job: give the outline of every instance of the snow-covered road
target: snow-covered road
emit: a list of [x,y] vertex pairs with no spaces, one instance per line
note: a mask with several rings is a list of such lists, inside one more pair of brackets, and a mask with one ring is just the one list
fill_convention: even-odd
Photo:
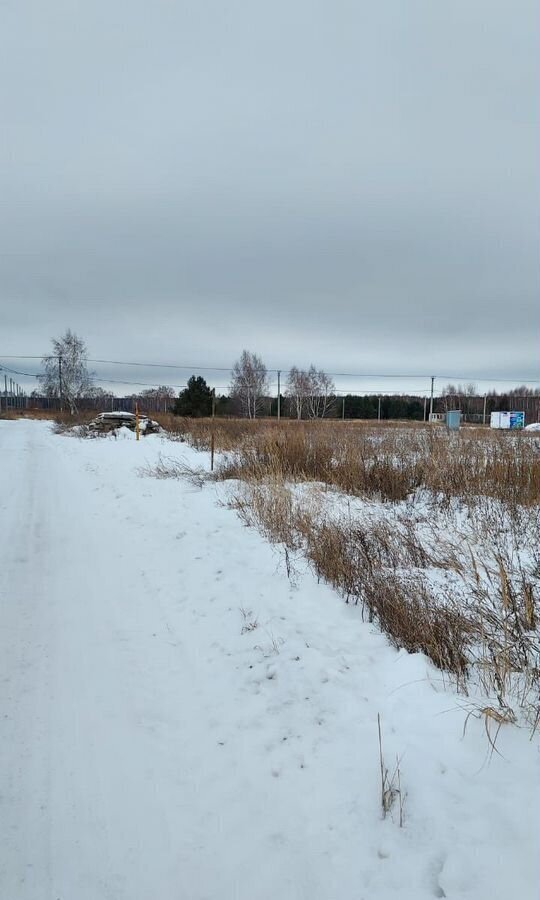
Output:
[[[354,900],[453,898],[531,900],[536,896],[540,823],[538,747],[523,728],[503,729],[490,764],[483,722],[470,719],[463,739],[464,712],[458,698],[423,657],[397,653],[378,632],[307,571],[291,584],[278,552],[217,502],[216,489],[138,476],[137,467],[165,455],[195,456],[194,451],[154,436],[143,441],[103,439],[83,441],[55,435],[46,423],[0,421],[0,722],[0,900]],[[400,830],[396,816],[380,818],[377,712],[381,713],[389,769],[400,754],[406,825]]]

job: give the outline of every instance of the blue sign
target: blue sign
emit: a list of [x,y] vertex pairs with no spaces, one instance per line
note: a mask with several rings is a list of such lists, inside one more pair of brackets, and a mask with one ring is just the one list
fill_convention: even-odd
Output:
[[509,417],[510,423],[509,425],[510,429],[519,429],[524,428],[525,420],[525,414],[522,410],[521,412],[511,412]]

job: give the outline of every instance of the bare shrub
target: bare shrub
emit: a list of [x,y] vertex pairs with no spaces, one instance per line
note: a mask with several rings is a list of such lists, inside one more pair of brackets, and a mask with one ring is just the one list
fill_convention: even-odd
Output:
[[254,631],[258,626],[258,619],[253,614],[252,610],[240,607],[240,612],[243,620],[243,624],[241,630],[241,635]]
[[189,465],[186,461],[181,459],[165,458],[159,456],[158,461],[155,465],[149,465],[141,467],[137,470],[140,475],[145,476],[149,476],[161,479],[173,478],[187,481],[198,488],[202,488],[206,482],[212,479],[212,475],[201,468],[196,468]]

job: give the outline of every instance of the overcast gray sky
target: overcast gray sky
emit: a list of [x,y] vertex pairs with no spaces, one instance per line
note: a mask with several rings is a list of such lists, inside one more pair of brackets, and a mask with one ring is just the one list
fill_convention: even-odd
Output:
[[[1,167],[0,354],[42,354],[68,325],[87,340],[92,357],[227,367],[245,347],[261,354],[269,367],[316,364],[334,372],[412,373],[539,380],[540,316],[540,11],[536,0],[228,0],[1,0],[0,11]],[[191,373],[95,366],[101,377],[182,382]]]

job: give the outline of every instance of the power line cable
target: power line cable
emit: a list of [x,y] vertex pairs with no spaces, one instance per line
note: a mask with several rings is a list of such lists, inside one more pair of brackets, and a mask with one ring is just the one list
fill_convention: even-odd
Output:
[[[93,381],[103,384],[113,383],[118,384],[138,386],[145,386],[153,388],[158,388],[161,386],[156,382],[148,383],[150,382],[127,381],[104,378],[93,378]],[[166,387],[171,387],[180,389],[187,388],[188,384],[170,384],[162,386]],[[228,386],[219,386],[215,386],[217,390],[228,390]]]
[[[217,372],[231,372],[232,367],[218,367],[147,362],[114,360],[85,357],[85,361],[99,364],[118,365],[151,368]],[[439,374],[434,376],[437,380],[446,379],[450,381],[456,380],[458,381],[527,384],[540,384],[540,380],[525,378],[495,378],[490,376],[454,375]],[[373,378],[396,379],[430,379],[432,374],[396,373],[398,374],[362,372],[326,372],[330,376],[340,378]],[[46,354],[41,356],[5,355],[0,357],[0,359],[55,359],[59,357],[54,354]],[[275,373],[282,372],[287,372],[287,367],[281,369],[275,368],[267,368],[267,372]],[[16,373],[34,377],[39,377],[29,373]]]
[[5,366],[0,365],[0,370],[10,372],[11,374],[15,374],[27,377],[39,378],[42,373],[37,374],[33,373],[22,372]]

